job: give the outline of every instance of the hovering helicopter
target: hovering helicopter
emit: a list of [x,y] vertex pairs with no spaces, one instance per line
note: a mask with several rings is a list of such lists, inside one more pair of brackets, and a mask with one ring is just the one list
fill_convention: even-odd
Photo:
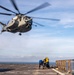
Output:
[[[1,33],[6,31],[14,33],[19,32],[19,35],[21,35],[21,33],[30,31],[32,29],[33,19],[33,18],[40,19],[51,20],[55,21],[59,21],[59,19],[43,18],[38,17],[34,17],[26,16],[26,15],[35,11],[39,10],[48,6],[49,6],[51,5],[47,2],[46,2],[35,8],[29,11],[24,14],[20,13],[20,12],[16,4],[15,0],[10,0],[12,4],[15,9],[15,11],[16,9],[18,13],[15,12],[5,7],[0,5],[0,9],[1,8],[5,10],[13,13],[15,14],[3,13],[0,12],[1,15],[16,16],[13,18],[12,19],[12,20],[8,22],[8,24],[7,25],[1,22],[0,23],[3,27]],[[33,23],[41,25],[39,23],[35,22]]]

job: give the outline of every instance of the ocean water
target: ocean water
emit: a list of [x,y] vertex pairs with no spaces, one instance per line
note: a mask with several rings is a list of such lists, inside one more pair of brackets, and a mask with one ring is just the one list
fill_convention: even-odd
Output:
[[[0,64],[38,64],[38,62],[0,62]],[[54,62],[49,62],[50,66],[55,66],[57,64]]]

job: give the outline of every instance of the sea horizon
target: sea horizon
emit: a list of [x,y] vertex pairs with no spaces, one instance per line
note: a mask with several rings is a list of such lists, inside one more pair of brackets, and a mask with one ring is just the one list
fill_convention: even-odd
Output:
[[[0,62],[0,64],[38,64],[38,62],[11,62],[7,61],[9,62]],[[54,62],[49,62],[50,65],[53,66],[51,65],[55,66],[57,64]]]

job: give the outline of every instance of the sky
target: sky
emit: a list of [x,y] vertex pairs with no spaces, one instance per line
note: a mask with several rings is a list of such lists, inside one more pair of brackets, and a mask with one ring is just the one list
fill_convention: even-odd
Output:
[[[38,62],[41,58],[42,60],[46,57],[49,57],[50,62],[56,61],[57,60],[70,59],[74,59],[74,0],[16,0],[16,3],[21,13],[25,13],[32,9],[33,9],[38,6],[46,2],[47,2],[51,5],[47,7],[31,13],[29,14],[27,14],[27,16],[40,17],[45,18],[60,19],[60,21],[45,20],[41,19],[37,19],[33,18],[33,21],[39,23],[43,25],[43,27],[38,25],[37,26],[36,28],[34,24],[32,26],[32,30],[26,33],[22,33],[22,36],[18,36],[19,33],[12,34],[14,33],[5,32],[1,34],[0,35],[0,62],[4,61],[17,62],[15,61],[22,62]],[[16,12],[17,12],[12,5],[10,1],[11,0],[6,0],[6,3],[4,0],[0,0],[0,5],[1,5]],[[12,16],[0,15],[0,21],[7,24],[7,22],[13,18],[15,16]],[[12,13],[1,8],[0,7],[0,12]],[[2,28],[2,26],[0,26],[0,31]]]

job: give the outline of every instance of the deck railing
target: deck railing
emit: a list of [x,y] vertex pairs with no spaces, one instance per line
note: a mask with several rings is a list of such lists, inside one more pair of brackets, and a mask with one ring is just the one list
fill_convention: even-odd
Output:
[[74,60],[72,59],[68,59],[70,60],[58,60],[56,61],[56,65],[59,71],[65,72],[68,73],[72,73],[72,75],[74,75],[73,72],[74,74]]

